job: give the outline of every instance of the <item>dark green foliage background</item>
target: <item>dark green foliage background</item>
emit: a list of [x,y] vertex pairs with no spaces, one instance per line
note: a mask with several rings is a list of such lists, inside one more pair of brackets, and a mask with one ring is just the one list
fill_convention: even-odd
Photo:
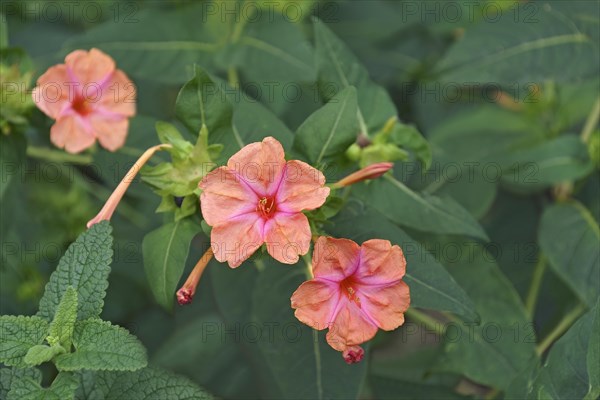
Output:
[[[404,248],[408,261],[407,278],[416,312],[407,314],[407,324],[393,332],[382,332],[368,345],[366,361],[349,367],[325,342],[323,332],[316,333],[294,320],[289,296],[304,279],[304,265],[284,266],[260,255],[234,270],[213,260],[202,279],[192,306],[174,307],[172,294],[208,245],[199,214],[174,223],[172,215],[154,213],[161,199],[137,178],[112,220],[115,252],[101,319],[126,327],[148,348],[150,364],[184,375],[214,395],[224,398],[426,398],[594,398],[600,394],[599,240],[600,192],[597,118],[591,128],[585,126],[599,104],[599,5],[596,1],[468,2],[416,1],[291,1],[275,0],[271,13],[266,3],[182,1],[100,2],[87,15],[80,4],[71,16],[58,1],[63,16],[51,22],[49,7],[38,1],[3,2],[2,43],[21,48],[31,57],[35,78],[74,49],[97,47],[110,54],[138,87],[138,115],[133,119],[125,148],[113,153],[95,147],[91,165],[27,157],[25,145],[51,149],[48,134],[51,122],[35,109],[24,136],[0,136],[2,173],[0,233],[2,240],[0,314],[34,314],[46,283],[68,245],[76,239],[135,160],[147,148],[160,142],[153,127],[156,121],[171,121],[194,144],[202,121],[210,128],[209,142],[224,144],[219,164],[245,144],[274,135],[291,154],[321,167],[332,182],[358,166],[343,156],[359,128],[375,134],[396,111],[402,123],[414,125],[429,142],[433,160],[418,135],[399,136],[397,144],[408,150],[408,159],[397,162],[392,175],[351,188],[342,211],[323,228],[331,235],[362,241],[371,238],[388,239]],[[193,96],[200,80],[218,87],[205,121],[197,112]],[[257,22],[220,14],[224,8],[249,12],[261,4],[265,9]],[[168,270],[143,261],[159,257],[167,251]],[[567,182],[573,185],[566,200],[555,195]],[[530,302],[532,282],[540,282],[536,304]],[[41,316],[59,303],[42,300]],[[19,161],[21,172],[6,174],[5,167]],[[172,236],[178,245],[165,247],[164,238]],[[500,91],[517,101],[498,101]],[[593,133],[585,142],[579,135],[587,129]],[[230,88],[237,81],[244,93]],[[324,147],[329,131],[334,138]]]

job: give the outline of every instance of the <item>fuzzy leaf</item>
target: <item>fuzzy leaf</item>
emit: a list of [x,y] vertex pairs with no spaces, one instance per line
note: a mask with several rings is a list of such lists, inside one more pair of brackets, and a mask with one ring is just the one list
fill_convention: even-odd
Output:
[[69,286],[65,292],[62,298],[50,327],[48,341],[51,345],[58,344],[65,350],[69,351],[71,347],[71,342],[75,323],[77,319],[78,299],[78,294],[72,286]]
[[0,399],[8,399],[8,394],[12,386],[13,382],[26,378],[29,378],[37,381],[41,380],[41,371],[35,368],[12,368],[0,367]]
[[40,308],[37,315],[49,321],[53,319],[59,304],[67,288],[71,286],[77,291],[79,300],[78,319],[85,319],[98,316],[101,312],[104,304],[103,300],[108,286],[108,277],[113,254],[112,247],[112,228],[108,222],[104,221],[95,225],[79,236],[75,242],[70,245],[65,254],[61,259],[57,268],[52,274],[46,287],[45,292],[40,302]]
[[89,371],[82,372],[80,376],[81,384],[76,394],[76,400],[121,400],[125,399],[132,400],[197,400],[212,399],[211,395],[186,378],[155,368],[145,368],[135,372]]
[[90,319],[76,323],[73,338],[73,344],[75,348],[75,352],[58,356],[55,361],[57,368],[64,371],[71,371],[83,369],[96,370],[106,370],[133,371],[145,367],[147,363],[146,350],[136,337],[130,334],[126,329],[113,325],[108,322],[97,319]]
[[27,367],[24,358],[31,347],[41,344],[48,333],[48,324],[44,319],[33,316],[29,317],[21,316],[0,316],[0,361],[6,365],[21,368]]
[[65,352],[65,350],[62,346],[58,345],[49,346],[47,345],[37,345],[30,348],[26,355],[24,359],[25,363],[31,366],[36,366],[49,361],[57,355]]
[[41,385],[41,373],[37,378],[27,377],[16,379],[12,383],[10,392],[8,393],[7,400],[68,400],[73,399],[78,383],[76,378],[70,373],[61,372],[56,377],[49,388],[43,388]]

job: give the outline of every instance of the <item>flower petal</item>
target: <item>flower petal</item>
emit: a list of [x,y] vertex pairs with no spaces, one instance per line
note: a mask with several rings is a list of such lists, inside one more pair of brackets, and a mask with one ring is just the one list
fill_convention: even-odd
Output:
[[404,323],[404,312],[409,308],[410,302],[409,286],[401,280],[396,283],[388,286],[379,287],[375,286],[359,286],[358,291],[361,303],[362,310],[377,324],[379,328],[386,330],[391,330],[395,329]]
[[230,219],[238,215],[256,211],[256,207],[258,200],[257,195],[243,182],[239,179],[237,174],[226,167],[220,167],[207,174],[200,183],[199,186],[203,191],[200,198],[202,214],[208,225],[213,226],[225,223]]
[[136,115],[136,88],[130,79],[120,70],[115,70],[104,86],[101,92],[101,96],[95,105],[103,111],[130,117]]
[[60,148],[65,148],[66,151],[72,153],[78,153],[88,148],[93,145],[95,141],[95,137],[88,126],[87,127],[86,122],[77,115],[72,114],[60,117],[51,128],[50,137],[53,144]]
[[289,212],[299,212],[303,210],[313,210],[323,205],[330,191],[328,187],[322,187],[325,183],[325,178],[322,172],[304,162],[295,160],[287,161],[284,175],[277,191],[277,204],[279,209]]
[[124,145],[128,132],[129,122],[127,118],[123,117],[107,117],[96,113],[89,116],[89,120],[96,135],[101,145],[106,149],[113,152],[120,148]]
[[251,143],[245,146],[230,158],[227,165],[230,170],[235,171],[260,195],[271,195],[268,189],[272,189],[279,185],[285,163],[285,156],[282,144],[272,137],[265,137],[262,142]]
[[313,257],[313,272],[316,277],[322,278],[338,282],[353,274],[359,261],[359,256],[360,248],[354,241],[347,239],[339,239],[321,236],[316,242]]
[[221,262],[228,262],[231,268],[235,268],[248,258],[262,245],[263,241],[261,236],[263,225],[262,219],[257,214],[245,214],[234,218],[221,225],[214,226],[211,232],[211,246],[216,259]]
[[74,87],[70,88],[68,85],[75,84],[68,75],[66,66],[63,63],[49,68],[37,81],[37,87],[33,88],[32,97],[38,108],[47,115],[53,119],[57,119],[65,109],[69,108],[72,100],[75,96]]
[[406,268],[406,260],[400,247],[396,245],[392,246],[388,240],[376,239],[366,241],[362,244],[360,254],[360,264],[355,276],[355,280],[363,284],[370,284],[377,285],[386,284],[400,280],[404,276]]
[[307,217],[301,213],[288,214],[284,213],[276,212],[275,215],[266,221],[264,229],[264,236],[268,253],[274,258],[282,263],[291,264],[298,262],[300,255],[304,255],[309,251],[311,239],[311,233],[309,223]]
[[339,310],[326,336],[327,341],[332,348],[339,351],[344,351],[349,347],[356,346],[373,338],[377,331],[377,327],[365,316],[354,302],[348,301],[346,297],[342,296],[338,306]]
[[316,279],[302,283],[294,293],[291,298],[291,306],[295,311],[296,318],[307,325],[315,329],[320,330],[327,328],[333,320],[333,314],[338,303],[340,296],[339,286],[337,284],[322,280]]
[[115,70],[115,62],[111,57],[96,48],[92,48],[89,52],[84,50],[76,50],[67,55],[65,59],[65,63],[70,71],[79,81],[85,88],[90,88],[103,86]]

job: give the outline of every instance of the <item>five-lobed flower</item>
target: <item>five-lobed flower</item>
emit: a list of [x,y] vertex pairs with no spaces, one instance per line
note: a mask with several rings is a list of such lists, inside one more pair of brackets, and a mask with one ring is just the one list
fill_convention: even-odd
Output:
[[267,251],[273,258],[283,263],[292,264],[297,263],[299,256],[308,253],[312,236],[308,219],[301,211],[315,209],[323,205],[331,189],[324,186],[325,178],[321,172],[302,161],[292,160],[286,162],[282,145],[272,137],[266,137],[263,141],[249,144],[231,157],[226,166],[215,169],[205,176],[198,186],[202,189],[200,200],[202,214],[207,224],[212,226],[211,243],[216,260],[223,262],[228,262],[230,267],[235,268],[252,255],[265,242]]
[[90,51],[76,50],[66,56],[65,63],[50,67],[38,80],[32,94],[33,99],[39,109],[50,117],[56,120],[50,131],[50,138],[53,144],[71,153],[78,153],[92,146],[97,139],[104,148],[114,151],[123,146],[128,132],[129,118],[134,116],[136,112],[135,98],[136,90],[133,84],[123,71],[117,69],[113,58],[93,47]]
[[378,329],[389,330],[395,329],[404,323],[404,312],[408,309],[410,302],[409,287],[402,281],[406,267],[406,261],[400,246],[392,245],[388,240],[374,239],[366,241],[360,246],[351,240],[326,237],[319,237],[315,244],[312,269],[314,278],[301,284],[291,297],[291,305],[295,310],[295,316],[302,322],[318,330],[329,328],[326,338],[328,343],[336,350],[343,352],[347,362],[356,362],[361,360],[363,352],[358,346],[374,337]]

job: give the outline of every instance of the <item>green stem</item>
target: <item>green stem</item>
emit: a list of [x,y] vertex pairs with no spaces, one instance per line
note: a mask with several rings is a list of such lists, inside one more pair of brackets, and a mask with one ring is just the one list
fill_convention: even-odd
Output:
[[534,270],[529,290],[526,299],[525,306],[530,319],[534,319],[533,318],[535,314],[535,309],[540,289],[544,274],[547,264],[545,256],[541,253],[540,253],[536,264]]
[[583,142],[587,143],[594,129],[597,125],[600,118],[600,95],[596,101],[586,120],[585,124],[581,132],[580,137]]
[[566,314],[556,327],[540,342],[536,348],[536,352],[540,355],[544,353],[558,338],[563,335],[579,317],[583,312],[586,307],[580,304],[572,310],[567,314]]
[[72,154],[61,151],[48,148],[38,147],[32,146],[28,146],[26,152],[27,156],[38,159],[51,162],[64,162],[76,164],[90,164],[93,160],[92,156],[87,154]]
[[423,324],[440,336],[444,336],[444,328],[442,323],[434,318],[420,311],[413,309],[415,308],[409,308],[405,313],[408,317],[417,321]]
[[240,83],[239,78],[239,76],[236,68],[232,66],[231,65],[228,69],[228,82],[231,87],[235,89],[239,88]]
[[305,262],[306,267],[305,272],[306,277],[310,280],[314,278],[314,275],[312,269],[312,261],[308,254],[307,254],[303,256],[302,257]]

